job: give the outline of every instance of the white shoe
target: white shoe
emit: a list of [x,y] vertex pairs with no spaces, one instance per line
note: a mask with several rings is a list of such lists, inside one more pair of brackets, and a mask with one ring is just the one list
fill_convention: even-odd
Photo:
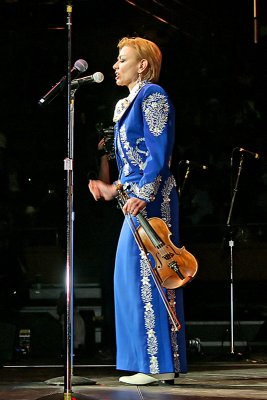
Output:
[[141,373],[138,373],[131,376],[124,376],[119,378],[119,382],[120,382],[132,385],[146,385],[153,384],[159,381],[158,380],[152,376]]

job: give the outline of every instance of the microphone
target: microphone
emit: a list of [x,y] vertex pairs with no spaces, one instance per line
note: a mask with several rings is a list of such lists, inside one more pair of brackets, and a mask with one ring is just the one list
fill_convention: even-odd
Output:
[[259,159],[260,158],[260,154],[259,154],[255,152],[250,151],[243,148],[238,148],[237,147],[238,151],[247,153],[254,157],[255,159]]
[[104,76],[101,72],[97,72],[92,75],[83,77],[78,79],[75,79],[71,81],[71,87],[73,88],[77,88],[82,85],[84,84],[93,83],[100,83],[104,80]]
[[[44,95],[38,102],[39,105],[43,105],[48,104],[62,91],[65,86],[67,80],[67,76],[66,75],[61,78],[59,82],[58,82],[51,88],[49,92]],[[88,63],[84,60],[80,59],[75,62],[74,66],[71,70],[71,79],[73,79],[80,75],[82,73],[86,71],[88,67]]]
[[184,160],[185,164],[189,165],[189,166],[191,165],[201,169],[206,170],[208,169],[208,166],[201,164],[197,163],[193,161],[188,160]]

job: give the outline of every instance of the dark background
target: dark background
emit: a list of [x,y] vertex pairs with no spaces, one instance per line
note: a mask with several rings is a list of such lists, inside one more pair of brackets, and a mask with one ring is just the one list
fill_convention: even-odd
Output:
[[[96,149],[99,138],[97,123],[109,128],[112,123],[113,110],[117,100],[127,94],[126,88],[116,88],[112,66],[117,57],[117,42],[124,36],[142,36],[157,42],[163,52],[163,63],[160,83],[165,87],[174,102],[177,118],[177,137],[172,168],[181,192],[181,242],[199,258],[199,277],[186,288],[186,310],[188,319],[209,316],[220,318],[229,317],[229,230],[225,228],[231,202],[233,186],[239,176],[239,183],[231,219],[235,254],[234,263],[237,291],[238,318],[266,317],[266,278],[267,166],[266,162],[267,16],[266,1],[258,0],[258,27],[256,44],[252,0],[167,0],[163,1],[137,0],[130,2],[122,0],[77,0],[73,2],[71,39],[72,63],[81,58],[88,62],[87,76],[101,70],[105,77],[101,84],[84,85],[75,94],[74,151],[74,203],[75,213],[74,276],[76,284],[96,283],[101,285],[108,316],[112,317],[112,287],[113,259],[122,216],[115,203],[95,203],[87,189],[88,177],[96,177],[99,163]],[[1,229],[1,308],[4,318],[31,302],[28,290],[36,284],[63,284],[66,241],[66,175],[63,162],[68,153],[66,92],[62,93],[46,107],[40,107],[37,102],[67,72],[68,46],[66,2],[58,0],[0,0],[1,82],[0,163],[1,185],[0,219]],[[241,147],[260,154],[259,160],[247,153],[238,152],[235,147]],[[184,182],[187,164],[183,160],[191,160],[188,179]],[[241,171],[240,163],[242,153],[244,158]]]

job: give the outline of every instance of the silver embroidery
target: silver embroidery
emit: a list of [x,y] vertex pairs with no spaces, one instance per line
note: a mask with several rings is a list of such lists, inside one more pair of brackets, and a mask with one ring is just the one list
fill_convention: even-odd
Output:
[[144,308],[144,313],[145,325],[147,341],[147,352],[149,356],[150,364],[150,373],[155,374],[159,373],[158,356],[158,343],[155,331],[155,313],[153,308],[152,299],[152,293],[151,284],[149,278],[151,275],[150,267],[147,259],[145,254],[141,253],[140,256],[140,262],[141,272],[140,270],[141,278],[141,297],[143,302]]
[[[171,334],[170,332],[171,338],[171,344],[173,353],[173,357],[174,367],[175,372],[180,372],[180,365],[179,352],[179,348],[177,340],[177,333],[174,328],[170,319],[169,319],[171,327]],[[175,314],[176,314],[176,294],[175,290],[168,290],[167,292],[170,306]]]
[[139,138],[136,142],[136,147],[134,148],[130,146],[130,142],[127,139],[126,130],[124,124],[123,127],[125,129],[121,129],[120,134],[121,132],[121,142],[123,146],[124,147],[129,160],[133,165],[138,166],[139,166],[140,170],[144,170],[145,166],[145,162],[142,159],[140,155],[141,151],[138,149],[138,145],[140,142],[146,140],[143,138]]
[[123,168],[123,173],[126,177],[127,176],[130,174],[130,167],[128,162],[126,158],[122,149],[121,142],[122,138],[126,137],[126,130],[125,125],[123,125],[120,130],[117,139],[117,147],[120,159],[121,159],[124,165]]
[[135,183],[131,185],[131,189],[137,197],[149,202],[155,200],[155,196],[157,192],[160,185],[161,179],[162,179],[161,176],[158,176],[153,182],[145,184],[140,189],[136,183]]
[[172,175],[166,181],[162,190],[163,201],[161,205],[161,212],[162,218],[166,223],[169,227],[171,227],[171,223],[170,204],[170,194],[174,186],[175,187],[176,186],[176,182],[174,176]]
[[[170,228],[171,226],[170,200],[170,194],[173,188],[176,187],[176,182],[174,176],[172,175],[166,181],[162,190],[163,201],[161,205],[161,212],[162,218],[166,223]],[[180,368],[179,349],[177,338],[177,334],[171,321],[169,317],[170,328],[170,332],[171,344],[173,355],[173,359],[175,372],[180,372]],[[167,290],[167,293],[170,306],[176,315],[176,294],[175,290]]]
[[168,119],[169,106],[168,101],[166,96],[160,93],[156,92],[148,96],[147,99],[143,101],[142,107],[145,117],[147,123],[151,132],[155,136],[159,136],[162,132],[167,123]]

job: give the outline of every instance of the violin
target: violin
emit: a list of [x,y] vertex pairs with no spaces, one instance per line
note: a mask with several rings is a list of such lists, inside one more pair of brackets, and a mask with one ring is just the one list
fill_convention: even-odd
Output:
[[[139,223],[139,227],[136,228],[135,234],[137,235],[138,241],[146,251],[146,253],[150,253],[154,259],[155,263],[153,270],[162,287],[169,289],[175,289],[184,286],[194,278],[198,269],[198,263],[194,255],[187,251],[185,247],[180,248],[174,245],[170,238],[171,237],[171,233],[165,221],[158,217],[146,218],[139,212],[136,217]],[[125,204],[129,196],[123,190],[122,185],[118,185],[117,188],[120,197],[120,201]]]
[[183,246],[182,248],[176,247],[170,239],[171,233],[166,223],[161,218],[155,217],[147,219],[139,212],[137,219],[140,225],[137,229],[139,236],[147,251],[153,256],[155,263],[155,267],[154,269],[157,274],[162,286],[168,289],[175,289],[184,286],[194,278],[198,269],[198,263],[195,257]]

